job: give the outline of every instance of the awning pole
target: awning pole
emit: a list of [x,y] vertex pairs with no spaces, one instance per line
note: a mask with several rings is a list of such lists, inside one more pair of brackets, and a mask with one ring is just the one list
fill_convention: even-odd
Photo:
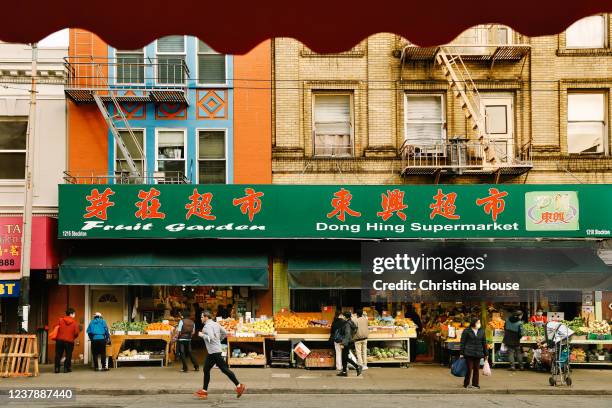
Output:
[[21,313],[22,322],[21,327],[22,331],[28,332],[29,297],[30,285],[30,269],[31,247],[32,221],[33,189],[34,180],[33,175],[35,152],[35,134],[36,100],[37,52],[37,43],[31,44],[32,52],[30,101],[29,116],[26,137],[26,150],[25,185],[25,192],[22,229],[21,254],[21,296],[20,303],[22,308]]

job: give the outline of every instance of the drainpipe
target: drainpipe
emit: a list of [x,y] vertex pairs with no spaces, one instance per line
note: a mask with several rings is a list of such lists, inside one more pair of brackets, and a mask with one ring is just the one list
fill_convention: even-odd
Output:
[[30,304],[29,296],[30,286],[31,234],[32,236],[32,217],[34,172],[35,146],[36,90],[37,60],[38,54],[37,43],[32,43],[31,83],[29,116],[26,137],[26,150],[25,185],[25,196],[23,214],[22,239],[21,244],[21,315],[22,319],[21,330],[28,333],[28,319]]

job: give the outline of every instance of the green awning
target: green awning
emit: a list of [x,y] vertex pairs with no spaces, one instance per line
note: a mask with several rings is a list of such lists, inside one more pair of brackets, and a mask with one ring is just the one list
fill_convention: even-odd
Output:
[[292,289],[361,289],[361,266],[359,256],[359,252],[353,253],[345,253],[323,254],[315,252],[301,253],[294,256],[289,256],[288,263],[288,275],[289,287]]
[[68,285],[176,285],[199,286],[244,286],[268,288],[268,258],[267,254],[243,253],[239,251],[225,252],[210,252],[202,251],[183,253],[175,248],[166,250],[160,249],[145,251],[116,250],[101,254],[102,249],[96,252],[80,252],[68,257],[60,266],[58,283]]

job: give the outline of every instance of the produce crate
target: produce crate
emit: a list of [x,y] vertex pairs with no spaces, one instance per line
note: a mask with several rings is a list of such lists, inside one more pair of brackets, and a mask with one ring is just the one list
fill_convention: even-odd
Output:
[[327,352],[330,350],[323,350],[320,349],[316,350],[311,350],[310,356],[307,356],[304,363],[306,368],[335,368],[335,359],[333,353],[327,357],[310,357],[315,353]]
[[276,328],[276,332],[279,334],[330,334],[331,330],[330,328],[320,327],[310,327],[306,328]]

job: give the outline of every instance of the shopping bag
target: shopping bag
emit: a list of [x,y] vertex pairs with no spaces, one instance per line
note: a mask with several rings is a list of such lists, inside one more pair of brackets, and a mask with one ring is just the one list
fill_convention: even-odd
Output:
[[57,325],[49,332],[48,336],[49,340],[55,341],[57,337],[59,329],[59,325]]
[[464,358],[460,358],[456,360],[452,363],[451,370],[451,374],[457,377],[465,377],[465,376],[467,372],[467,364],[465,359]]
[[483,375],[486,376],[491,376],[491,369],[488,360],[486,360],[484,361],[483,370]]

